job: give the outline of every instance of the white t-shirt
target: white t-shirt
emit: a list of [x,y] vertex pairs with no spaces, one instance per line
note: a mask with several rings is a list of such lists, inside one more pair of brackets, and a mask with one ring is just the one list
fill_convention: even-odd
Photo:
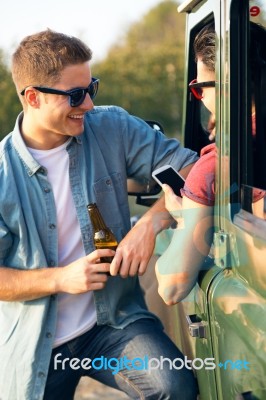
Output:
[[[60,266],[65,266],[81,257],[85,256],[85,254],[82,242],[80,228],[76,213],[70,186],[69,173],[69,157],[66,148],[71,138],[66,142],[60,146],[50,150],[40,150],[28,148],[29,151],[38,162],[48,170],[48,179],[52,187],[56,206],[58,239],[58,258]],[[58,309],[56,333],[54,343],[54,348],[76,337],[89,330],[96,322],[96,311],[92,292],[86,292],[86,293],[74,295],[65,293],[58,293]]]

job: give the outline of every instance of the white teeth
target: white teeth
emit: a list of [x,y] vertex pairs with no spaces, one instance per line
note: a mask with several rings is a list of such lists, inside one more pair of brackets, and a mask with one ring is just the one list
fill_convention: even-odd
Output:
[[83,115],[71,115],[68,117],[75,119],[83,119]]

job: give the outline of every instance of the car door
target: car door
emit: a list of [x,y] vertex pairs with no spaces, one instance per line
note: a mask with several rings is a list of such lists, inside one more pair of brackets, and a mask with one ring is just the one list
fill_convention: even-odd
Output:
[[[217,35],[216,88],[216,119],[215,123],[218,158],[216,173],[215,231],[213,249],[214,257],[200,275],[198,285],[193,292],[195,314],[188,317],[189,327],[195,341],[195,357],[204,360],[212,357],[216,367],[212,370],[207,370],[205,365],[196,371],[199,384],[200,398],[205,400],[214,399],[266,399],[266,321],[265,317],[266,305],[266,223],[265,217],[266,161],[265,95],[266,69],[263,65],[255,80],[255,88],[251,84],[251,72],[249,42],[250,38],[250,20],[265,26],[265,3],[257,1],[249,2],[245,0],[218,1],[186,2],[187,20],[187,67],[185,85],[196,76],[192,48],[193,39],[202,26],[211,20],[215,20],[215,27]],[[198,151],[208,142],[208,129],[209,115],[202,104],[196,101],[187,92],[185,97],[184,138],[185,145]],[[256,115],[254,128],[252,113]],[[255,96],[255,109],[251,104]]]

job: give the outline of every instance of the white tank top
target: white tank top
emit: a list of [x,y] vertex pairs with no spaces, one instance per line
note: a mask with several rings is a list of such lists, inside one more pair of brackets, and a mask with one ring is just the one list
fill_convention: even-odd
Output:
[[[71,138],[66,142],[60,146],[50,150],[40,150],[28,148],[29,151],[38,162],[48,170],[48,179],[52,187],[56,206],[58,237],[58,254],[60,266],[65,266],[81,257],[85,256],[84,248],[82,243],[79,223],[77,217],[71,190],[69,176],[69,157],[66,148]],[[82,334],[90,329],[96,322],[96,312],[92,292],[86,292],[86,293],[74,295],[65,293],[58,293],[58,308],[56,333],[54,343],[54,348]]]

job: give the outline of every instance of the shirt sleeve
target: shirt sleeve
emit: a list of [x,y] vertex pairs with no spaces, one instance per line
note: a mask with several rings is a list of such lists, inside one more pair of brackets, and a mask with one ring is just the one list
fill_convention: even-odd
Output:
[[130,115],[126,115],[126,122],[128,127],[127,134],[123,136],[125,147],[125,153],[127,156],[127,165],[129,173],[132,177],[144,172],[144,173],[150,175],[153,170],[164,165],[169,164],[173,166],[178,171],[190,164],[195,163],[198,159],[197,153],[187,148],[184,148],[176,138],[169,138],[159,131],[153,129],[149,126],[142,119]]
[[191,170],[185,182],[184,188],[181,191],[182,196],[185,196],[194,201],[203,205],[213,206],[215,201],[215,174],[216,152],[214,145],[212,145],[211,150],[204,153],[196,163]]
[[262,190],[263,189],[254,188],[252,193],[253,195],[253,202],[256,202],[266,197],[266,191]]

